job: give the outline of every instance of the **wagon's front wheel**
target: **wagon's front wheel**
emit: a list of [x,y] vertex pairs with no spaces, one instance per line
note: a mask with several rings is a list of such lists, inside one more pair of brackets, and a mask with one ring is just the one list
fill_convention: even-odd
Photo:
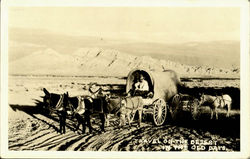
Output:
[[160,126],[165,122],[167,114],[167,109],[166,102],[162,99],[157,99],[153,104],[153,119],[156,126]]

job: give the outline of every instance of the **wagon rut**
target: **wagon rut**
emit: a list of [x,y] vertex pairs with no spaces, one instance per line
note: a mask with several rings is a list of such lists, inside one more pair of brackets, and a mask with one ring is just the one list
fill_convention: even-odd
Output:
[[136,128],[136,123],[133,124],[131,128],[126,126],[123,128],[119,128],[117,124],[117,117],[111,116],[110,127],[106,127],[106,132],[100,133],[98,118],[93,124],[95,131],[91,134],[87,133],[83,134],[76,133],[71,130],[73,122],[68,120],[66,130],[66,134],[59,134],[56,129],[59,127],[59,123],[53,118],[49,118],[40,114],[35,114],[31,116],[20,126],[21,121],[9,121],[9,133],[13,135],[9,135],[9,150],[39,150],[44,151],[48,150],[53,151],[115,151],[167,151],[164,148],[165,144],[162,142],[158,143],[154,143],[155,139],[162,141],[165,139],[172,139],[174,140],[185,139],[189,141],[193,139],[199,139],[216,140],[218,144],[226,145],[227,151],[234,151],[239,149],[239,137],[233,137],[229,138],[216,134],[210,133],[209,131],[167,124],[159,127],[152,125],[152,123],[144,121],[142,124],[141,128]]

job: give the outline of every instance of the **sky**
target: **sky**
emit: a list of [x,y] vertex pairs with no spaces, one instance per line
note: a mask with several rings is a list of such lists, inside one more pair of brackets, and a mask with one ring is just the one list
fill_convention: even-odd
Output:
[[163,43],[179,43],[195,41],[238,40],[240,40],[240,9],[232,7],[9,7],[8,18],[9,27],[37,29],[45,29],[54,32],[71,35],[107,37],[117,39],[124,39],[142,41],[147,41]]

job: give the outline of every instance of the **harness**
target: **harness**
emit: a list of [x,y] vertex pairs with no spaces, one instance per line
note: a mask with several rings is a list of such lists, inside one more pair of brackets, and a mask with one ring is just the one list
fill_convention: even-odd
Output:
[[[123,99],[120,97],[119,96],[120,101],[116,104],[114,106],[115,108],[119,106],[119,107],[116,111],[115,109],[114,115],[117,115],[118,113],[119,111],[120,113],[121,107],[122,109],[121,102]],[[110,104],[108,101],[107,104]],[[124,99],[125,99],[125,98],[124,97]]]
[[[226,105],[226,101],[229,102],[233,102],[230,100],[225,99],[221,96],[222,97],[220,101],[220,107],[222,107],[222,108]],[[222,100],[224,105],[222,105],[221,100]]]
[[[122,99],[123,98],[119,97],[120,101],[115,105],[114,104],[115,109],[118,105],[119,107],[114,113],[114,115],[118,115],[116,114],[120,111],[121,107],[121,101]],[[110,103],[108,100],[110,99],[107,100],[108,99],[104,99],[107,101],[108,106]]]
[[94,98],[98,97],[99,94],[100,96],[103,90],[101,87],[95,91],[92,91],[91,87],[90,89],[89,87],[89,92],[92,94],[91,97]]
[[225,103],[225,101],[231,102],[231,100],[227,100],[222,97],[222,99]]
[[[218,99],[218,96],[216,96],[216,98],[211,102],[211,104],[214,104],[214,102],[216,101],[216,99]],[[205,99],[203,99],[203,103],[207,101]],[[204,98],[204,97],[203,97]],[[210,103],[210,102],[209,103]]]
[[[220,100],[220,107],[225,107],[223,106],[225,106],[225,101],[231,102],[231,100],[228,100],[224,99],[221,95],[221,99],[218,100]],[[216,98],[213,102],[212,105],[215,101],[215,100],[219,98],[217,95]],[[224,105],[222,106],[222,102],[221,101],[223,101],[224,103]]]
[[61,107],[63,102],[64,95],[60,95],[60,97],[56,106],[55,105],[55,109],[59,109],[57,110],[62,111],[63,107]]
[[[218,99],[220,98],[217,96],[216,96],[215,100],[211,103],[214,104],[214,102]],[[220,101],[219,99],[220,103],[222,102]]]
[[[85,104],[84,99],[88,99],[89,100],[91,104],[93,104],[93,100],[92,97],[88,96],[78,96],[76,97],[78,100],[77,108],[75,108],[74,109],[73,104],[70,103],[70,102],[69,100],[70,112],[71,110],[73,113],[77,113],[81,115],[87,110],[91,110],[91,108],[89,109],[87,109]],[[93,107],[92,108],[93,110]]]
[[93,94],[97,93],[99,91],[103,89],[100,88],[98,89],[97,90],[93,92],[92,89],[89,89],[89,91]]
[[125,98],[125,100],[130,99],[130,100],[132,104],[132,109],[131,107],[127,107],[127,106],[126,104],[125,108],[128,109],[132,110],[132,112],[137,109],[139,108],[139,100],[137,100],[137,107],[135,107],[135,103],[133,102],[132,98]]
[[[68,101],[68,105],[70,110],[66,112],[68,113],[67,114],[71,115],[74,114],[75,113],[73,105],[69,102]],[[70,113],[71,111],[72,113],[72,114]]]
[[50,96],[49,101],[49,109],[51,112],[56,111],[62,111],[63,109],[62,105],[63,103],[64,95],[60,95],[60,97],[55,107],[56,108],[51,107],[51,94],[48,96]]
[[120,102],[116,105],[119,105],[119,108],[115,113],[116,116],[119,111],[120,111],[121,107],[121,96],[120,98]]

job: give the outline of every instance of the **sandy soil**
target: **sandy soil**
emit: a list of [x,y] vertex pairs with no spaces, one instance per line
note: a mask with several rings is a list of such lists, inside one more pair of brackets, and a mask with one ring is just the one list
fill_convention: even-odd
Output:
[[[59,127],[58,119],[57,115],[47,116],[40,113],[35,104],[42,100],[41,96],[45,95],[42,91],[43,86],[50,91],[57,93],[69,92],[71,96],[85,94],[89,93],[85,89],[88,83],[95,81],[102,85],[109,84],[117,85],[126,83],[125,79],[113,78],[115,79],[105,78],[61,78],[57,77],[51,78],[46,77],[40,78],[36,77],[18,77],[10,76],[9,81],[8,134],[9,150],[58,150],[93,151],[201,151],[205,150],[218,151],[240,151],[240,139],[239,134],[240,130],[239,111],[234,110],[229,120],[225,118],[225,111],[221,111],[218,121],[213,120],[209,120],[209,113],[204,113],[199,121],[192,121],[188,116],[188,112],[183,112],[180,116],[179,120],[175,121],[168,120],[167,123],[159,127],[154,126],[150,117],[144,116],[143,124],[141,128],[136,128],[135,124],[129,129],[128,127],[118,128],[118,118],[115,116],[111,116],[110,126],[106,128],[106,132],[101,133],[99,128],[100,124],[99,118],[95,117],[92,118],[92,124],[96,130],[92,134],[86,133],[87,134],[74,133],[72,130],[76,122],[72,119],[67,119],[66,134],[61,135],[57,131]],[[209,144],[193,143],[195,140],[210,142]],[[113,86],[106,86],[105,88],[109,89]]]

